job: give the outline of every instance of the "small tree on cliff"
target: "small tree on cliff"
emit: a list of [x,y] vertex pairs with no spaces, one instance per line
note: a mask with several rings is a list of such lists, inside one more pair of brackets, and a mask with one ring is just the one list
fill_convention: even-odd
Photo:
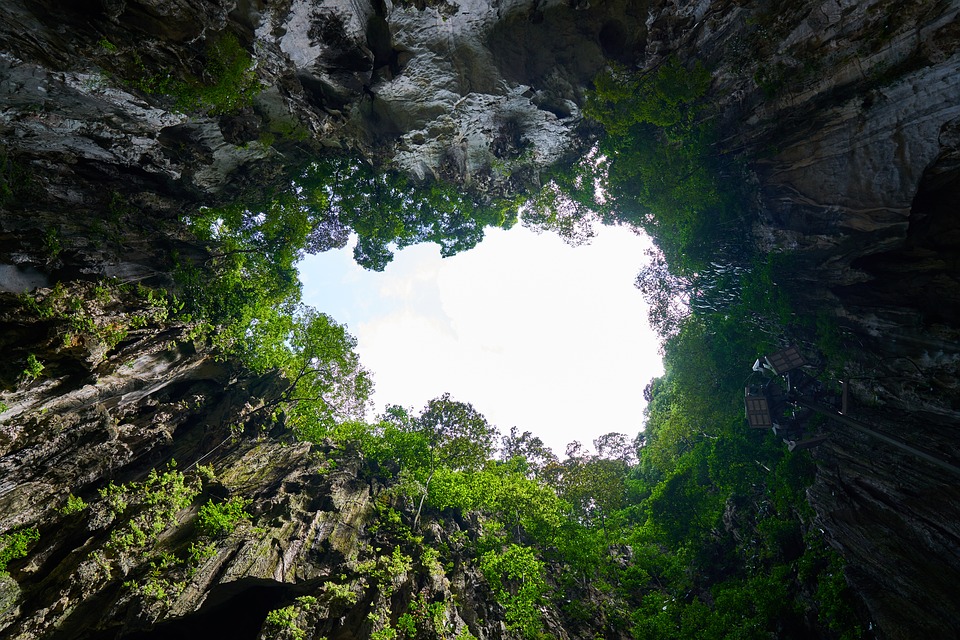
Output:
[[302,439],[318,442],[340,423],[364,419],[373,386],[371,375],[361,364],[355,349],[357,340],[329,316],[307,306],[300,306],[292,314],[278,312],[272,315],[262,315],[249,325],[241,344],[235,347],[246,365],[259,372],[274,370],[281,372],[286,383],[280,394],[259,409],[280,412],[285,415],[287,424]]
[[479,467],[493,454],[494,442],[497,431],[471,404],[453,400],[448,392],[428,403],[418,418],[411,423],[412,428],[424,438],[428,453],[425,462],[426,477],[413,525],[415,530],[418,525],[423,505],[429,493],[429,486],[437,470],[442,467],[458,470],[474,469]]

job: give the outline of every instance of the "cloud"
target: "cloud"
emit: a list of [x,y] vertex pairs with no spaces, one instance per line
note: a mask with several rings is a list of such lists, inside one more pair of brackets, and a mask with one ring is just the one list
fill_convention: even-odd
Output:
[[[315,261],[302,269],[307,302],[338,317],[335,308],[353,305],[348,313],[363,363],[375,373],[377,405],[400,404],[420,409],[429,399],[448,391],[458,399],[472,403],[504,432],[513,426],[536,433],[560,455],[568,441],[577,440],[587,444],[601,434],[619,430],[632,436],[640,430],[643,403],[641,390],[651,377],[663,374],[656,337],[646,324],[646,307],[632,280],[644,261],[649,241],[624,229],[602,228],[590,246],[571,248],[552,235],[539,236],[521,228],[506,232],[495,230],[475,249],[442,261],[435,246],[415,247],[401,251],[383,274],[356,273],[359,268]],[[330,283],[337,269],[346,269],[339,282]],[[324,279],[329,284],[316,286],[317,279]]]

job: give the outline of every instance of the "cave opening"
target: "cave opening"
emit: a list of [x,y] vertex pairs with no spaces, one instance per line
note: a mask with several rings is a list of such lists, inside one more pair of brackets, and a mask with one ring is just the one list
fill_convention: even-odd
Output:
[[269,580],[247,578],[213,587],[207,599],[196,612],[157,625],[151,629],[125,633],[123,627],[108,629],[96,635],[74,637],[85,637],[91,640],[208,640],[212,638],[229,638],[233,640],[256,640],[269,612],[291,603],[298,596],[308,592],[316,581],[296,585]]
[[[957,204],[960,200],[960,157],[944,157],[924,172],[912,204],[907,243],[912,248],[936,251],[948,258],[955,272],[957,268],[957,257],[960,252],[960,218],[957,214]],[[951,155],[960,156],[960,150]]]
[[[352,260],[352,246],[307,257],[299,264],[304,302],[331,315],[357,338],[360,361],[373,373],[375,414],[389,404],[418,409],[444,392],[476,406],[490,422],[506,432],[512,426],[533,432],[560,456],[574,439],[587,445],[616,425],[629,432],[639,423],[645,401],[637,390],[663,372],[658,336],[648,324],[648,305],[634,283],[636,271],[642,267],[650,240],[625,228],[600,227],[589,244],[573,247],[553,234],[540,234],[521,226],[509,230],[489,229],[476,248],[442,259],[435,245],[405,246],[383,272],[365,271]],[[510,163],[516,151],[501,162]]]
[[367,45],[374,56],[374,69],[389,65],[393,53],[392,40],[389,26],[386,20],[379,16],[374,15],[369,18],[367,23],[366,34]]

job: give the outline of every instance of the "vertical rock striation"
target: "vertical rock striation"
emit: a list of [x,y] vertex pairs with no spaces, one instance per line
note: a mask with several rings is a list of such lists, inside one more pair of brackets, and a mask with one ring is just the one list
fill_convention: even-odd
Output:
[[[960,457],[960,329],[956,312],[960,286],[960,237],[957,233],[957,130],[960,114],[960,2],[815,1],[775,7],[755,3],[703,2],[690,5],[665,2],[651,8],[646,64],[674,51],[689,59],[706,57],[713,66],[727,144],[752,152],[759,190],[760,221],[754,229],[759,246],[769,252],[789,254],[810,307],[833,313],[846,333],[845,352],[853,394],[851,415],[893,436],[958,464]],[[832,442],[815,453],[822,468],[809,494],[821,525],[848,563],[848,578],[862,597],[879,636],[894,638],[952,635],[960,612],[960,599],[953,584],[960,573],[960,515],[957,511],[957,478],[888,445],[839,426],[832,429]]]

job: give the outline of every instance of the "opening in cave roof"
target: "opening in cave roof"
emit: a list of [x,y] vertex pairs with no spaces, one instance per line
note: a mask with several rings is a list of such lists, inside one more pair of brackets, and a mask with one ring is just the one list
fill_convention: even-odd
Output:
[[354,263],[349,248],[307,257],[300,265],[305,302],[345,323],[357,338],[361,360],[374,374],[377,412],[389,403],[419,409],[430,399],[448,391],[458,399],[472,403],[505,433],[513,426],[541,437],[559,456],[574,439],[589,447],[596,436],[615,431],[633,436],[641,430],[644,384],[663,373],[658,338],[647,323],[647,305],[632,281],[645,259],[650,240],[624,228],[603,227],[589,245],[571,248],[558,237],[518,227],[509,231],[491,229],[477,248],[442,260],[436,247],[427,244],[403,249],[383,273],[367,272]]

